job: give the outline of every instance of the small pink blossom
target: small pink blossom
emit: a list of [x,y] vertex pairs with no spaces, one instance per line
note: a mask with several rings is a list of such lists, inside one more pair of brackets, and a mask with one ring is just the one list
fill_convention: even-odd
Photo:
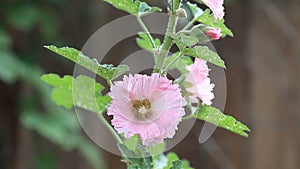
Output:
[[220,28],[215,28],[205,31],[205,34],[212,40],[216,40],[220,39],[221,35],[222,37],[221,30]]
[[190,71],[189,73],[186,77],[184,83],[188,83],[186,87],[186,91],[188,92],[188,96],[192,104],[193,103],[198,103],[198,97],[202,102],[202,104],[210,105],[212,104],[212,100],[214,97],[213,90],[214,86],[215,85],[211,83],[209,76],[208,78],[209,72],[210,70],[208,69],[207,62],[201,59],[196,58],[194,64],[191,65],[186,68]]
[[224,8],[223,6],[224,0],[202,0],[203,3],[210,8],[214,15],[215,21],[219,19],[222,19],[223,18],[225,14],[224,12]]
[[137,74],[134,75],[124,76],[123,81],[116,81],[111,87],[111,91],[108,95],[112,97],[112,101],[106,114],[114,116],[111,122],[118,133],[124,133],[125,138],[129,138],[136,134],[140,136],[143,144],[147,146],[150,145],[163,142],[163,138],[172,138],[174,135],[178,125],[185,113],[183,107],[187,104],[182,96],[181,91],[178,85],[173,85],[171,81],[165,77],[160,76],[159,74],[155,73],[150,76]]

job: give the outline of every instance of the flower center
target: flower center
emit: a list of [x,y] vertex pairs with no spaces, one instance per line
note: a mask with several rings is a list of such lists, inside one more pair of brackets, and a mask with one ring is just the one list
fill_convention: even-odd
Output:
[[151,106],[150,101],[147,99],[143,99],[145,100],[136,100],[132,101],[132,105],[134,110],[135,116],[135,117],[139,119],[143,119],[148,118],[150,114],[150,110]]

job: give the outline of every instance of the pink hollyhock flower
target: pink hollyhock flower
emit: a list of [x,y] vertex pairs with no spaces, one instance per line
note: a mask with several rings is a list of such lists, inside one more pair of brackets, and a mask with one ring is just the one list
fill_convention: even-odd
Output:
[[221,35],[222,37],[221,30],[220,28],[215,28],[205,31],[205,34],[212,40],[216,40],[220,39]]
[[224,8],[223,6],[224,0],[202,0],[203,3],[210,8],[214,15],[215,21],[218,19],[222,19],[223,18],[225,14],[224,12]]
[[116,81],[111,87],[111,91],[108,95],[112,97],[112,101],[106,114],[114,116],[111,122],[118,133],[124,133],[125,138],[129,138],[136,134],[140,136],[143,144],[147,146],[150,145],[163,142],[163,138],[172,138],[174,135],[178,125],[185,113],[183,107],[187,104],[182,96],[181,91],[178,85],[173,85],[171,81],[165,77],[160,76],[160,75],[156,73],[149,76],[136,74],[134,75],[124,76],[123,81]]
[[211,83],[209,76],[208,78],[208,74],[210,70],[208,69],[207,62],[201,59],[196,58],[194,64],[191,65],[186,68],[190,71],[189,73],[186,77],[184,81],[184,83],[186,86],[186,91],[188,92],[188,96],[192,104],[193,103],[198,103],[198,97],[202,102],[202,104],[210,105],[212,104],[212,100],[214,97],[213,90],[214,86],[215,85]]

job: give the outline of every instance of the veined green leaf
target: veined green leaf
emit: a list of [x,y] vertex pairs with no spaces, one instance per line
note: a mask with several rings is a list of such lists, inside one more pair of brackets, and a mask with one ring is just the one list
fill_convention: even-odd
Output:
[[176,45],[179,49],[181,51],[182,51],[190,44],[186,44],[181,41],[180,36],[178,36],[175,34],[171,35],[171,36]]
[[74,105],[77,105],[75,106],[94,112],[98,113],[97,112],[101,113],[105,110],[109,103],[110,103],[111,99],[108,95],[102,96],[101,91],[105,88],[100,84],[98,83],[93,79],[89,77],[85,76],[79,76],[74,80],[73,89],[73,97]]
[[[151,41],[147,34],[144,32],[140,32],[138,33],[139,37],[136,38],[136,41],[139,47],[143,49],[147,50],[151,52],[154,52],[152,51],[153,49],[153,45],[152,47]],[[154,41],[156,45],[156,46],[160,46],[161,44],[160,40],[157,38],[155,39],[154,40]]]
[[172,167],[169,169],[182,169],[182,162],[179,160],[174,161],[172,163]]
[[222,36],[225,37],[227,35],[233,37],[233,34],[231,30],[226,26],[224,22],[226,21],[224,19],[220,19],[216,21],[214,20],[214,16],[209,9],[206,9],[203,14],[197,17],[196,20],[197,21],[205,25],[212,27],[217,27],[221,29]]
[[179,33],[178,33],[174,35],[172,35],[172,37],[177,45],[181,50],[186,47],[191,47],[195,45],[199,42],[198,38],[197,38],[193,36],[189,36],[188,34],[181,32]]
[[143,2],[141,2],[138,0],[103,0],[106,2],[110,4],[116,8],[124,11],[130,14],[137,16],[141,16],[151,12],[154,12],[161,11],[161,9],[157,7],[150,7],[147,3]]
[[206,61],[214,64],[223,68],[226,68],[224,61],[222,60],[218,54],[208,48],[209,47],[203,46],[196,46],[192,48],[187,48],[182,51],[182,53],[188,56],[190,56],[194,57],[199,58]]
[[209,106],[205,105],[204,106],[200,106],[196,113],[192,115],[196,118],[201,120],[206,121],[215,125],[219,127],[221,127],[235,133],[245,137],[248,137],[248,133],[246,132],[250,132],[250,129],[245,125],[235,119],[234,117],[227,115],[223,114],[219,109]]
[[[163,168],[166,169],[171,169],[169,168],[173,167],[181,166],[181,168],[179,169],[194,169],[194,168],[190,166],[188,161],[186,160],[180,160],[180,159],[177,154],[176,154],[172,152],[167,155],[168,163],[166,167]],[[179,162],[181,163],[177,162],[175,161],[181,161]],[[174,162],[175,162],[175,166],[174,166]]]
[[111,100],[111,99],[108,95],[102,96],[101,93],[104,87],[93,79],[86,76],[80,76],[75,79],[74,77],[70,76],[65,76],[62,78],[55,74],[46,74],[41,77],[42,80],[53,87],[54,87],[52,94],[52,98],[57,105],[63,106],[68,109],[70,109],[75,106],[97,113],[101,113],[107,107]]
[[203,32],[208,29],[206,27],[206,26],[201,24],[195,26],[190,30],[181,31],[177,33],[172,35],[173,40],[177,46],[182,52],[183,50],[184,52],[185,48],[190,48],[199,44],[204,44],[211,41],[209,37]]
[[78,64],[95,73],[101,77],[107,80],[111,80],[121,75],[129,70],[129,67],[125,65],[120,65],[116,67],[110,64],[99,64],[97,60],[95,59],[91,59],[83,54],[83,53],[76,49],[67,47],[57,48],[56,46],[50,45],[52,46],[45,46],[45,47],[53,52],[58,54]]

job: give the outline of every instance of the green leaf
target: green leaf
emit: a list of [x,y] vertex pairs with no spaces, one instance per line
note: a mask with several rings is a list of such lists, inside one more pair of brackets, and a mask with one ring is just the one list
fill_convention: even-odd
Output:
[[199,42],[198,38],[194,37],[195,36],[190,36],[183,32],[180,32],[174,35],[172,35],[172,37],[179,49],[182,50],[186,47],[191,47],[195,45]]
[[137,145],[140,141],[140,139],[138,135],[135,135],[133,136],[128,139],[124,140],[123,144],[130,150],[134,151],[136,149]]
[[0,80],[1,80],[9,84],[11,84],[15,82],[20,78],[20,74],[23,72],[24,72],[25,67],[26,67],[24,63],[17,58],[11,51],[1,51],[0,49]]
[[[136,38],[136,41],[139,47],[143,49],[147,50],[151,52],[154,52],[152,51],[153,49],[153,45],[152,47],[151,41],[147,34],[144,32],[140,32],[138,33],[139,37]],[[157,38],[155,39],[154,40],[154,41],[156,45],[156,46],[160,46],[161,44],[160,40]]]
[[77,118],[75,113],[53,105],[52,105],[51,109],[49,113],[44,113],[36,112],[34,105],[30,105],[26,104],[26,106],[23,110],[21,117],[21,121],[24,126],[35,131],[42,136],[46,138],[54,143],[59,145],[65,150],[69,150],[78,149],[81,154],[97,169],[104,169],[104,163],[101,159],[100,153],[98,149],[87,139],[82,135],[80,126]]
[[153,12],[159,12],[162,10],[158,7],[150,7],[147,3],[143,2],[140,2],[139,11],[138,15],[140,16]]
[[108,95],[102,96],[101,92],[104,88],[101,84],[97,83],[96,82],[95,80],[89,77],[85,76],[80,76],[75,79],[73,86],[73,97],[74,105],[93,112],[97,112],[101,113],[105,110],[109,103],[110,103],[111,99]]
[[182,169],[193,169],[195,168],[191,167],[189,161],[185,160],[182,160]]
[[63,146],[66,150],[68,150],[76,148],[76,146],[78,139],[78,135],[76,135],[72,132],[79,130],[78,121],[75,114],[73,113],[68,112],[64,111],[63,114],[60,110],[60,113],[55,113],[43,115],[42,113],[35,112],[35,110],[29,109],[25,109],[25,112],[23,112],[21,118],[22,122],[27,128],[36,130],[39,134],[47,138],[51,141],[58,144]]
[[23,31],[28,31],[34,27],[37,24],[40,11],[39,7],[29,2],[25,3],[21,3],[16,5],[12,5],[10,9],[8,10],[7,15],[8,20],[14,27]]
[[154,12],[161,11],[161,9],[157,7],[150,7],[147,3],[138,1],[139,0],[132,1],[134,0],[103,0],[106,2],[112,5],[116,8],[124,11],[130,14],[137,16],[141,16],[151,12]]
[[179,160],[174,161],[172,163],[172,167],[169,169],[182,169],[182,162]]
[[199,58],[206,61],[221,67],[224,68],[226,68],[224,61],[222,60],[218,54],[208,48],[209,47],[203,46],[196,46],[192,48],[187,48],[182,51],[183,54],[185,55],[194,57]]
[[[167,155],[168,161],[168,165],[163,169],[170,169],[172,167],[177,167],[180,166],[180,165],[181,162],[181,167],[180,169],[194,169],[194,168],[190,166],[188,161],[186,160],[180,160],[180,158],[174,153],[172,152]],[[179,163],[180,162],[176,162],[177,161],[182,161]],[[174,163],[175,161],[175,165],[175,166],[173,165]]]
[[197,45],[198,44],[204,44],[210,41],[210,40],[204,32],[204,31],[208,29],[203,25],[196,25],[190,30],[181,31],[177,33],[172,35],[173,40],[177,46],[182,52],[183,50],[184,52],[185,48],[190,48]]
[[100,169],[107,168],[104,164],[104,157],[101,157],[99,153],[100,149],[101,148],[97,147],[93,142],[92,144],[90,140],[82,140],[80,145],[78,145],[79,152],[85,156],[86,160],[90,162],[96,169]]
[[189,8],[191,11],[193,15],[193,18],[197,18],[201,15],[202,15],[204,11],[200,8],[197,6],[197,4],[192,3],[188,2],[186,3]]
[[57,18],[55,13],[47,12],[43,12],[43,14],[41,15],[39,15],[39,25],[41,33],[43,37],[46,41],[43,42],[50,42],[59,41],[63,41],[59,38],[61,38],[59,35],[59,29],[61,24],[62,26],[61,20],[60,20]]
[[149,151],[152,156],[156,156],[163,153],[165,149],[166,145],[166,144],[164,141],[163,143],[152,145],[148,147],[147,147]]
[[129,70],[128,66],[124,65],[120,65],[116,67],[110,64],[99,64],[97,60],[95,59],[91,59],[83,54],[83,53],[76,49],[67,47],[57,48],[56,46],[50,45],[52,46],[46,46],[44,47],[76,63],[95,73],[101,77],[109,81],[121,75]]
[[221,29],[222,36],[225,37],[227,35],[233,37],[233,35],[232,31],[228,28],[227,27],[224,22],[226,21],[224,19],[220,19],[215,22],[214,17],[214,16],[209,9],[206,9],[203,14],[197,17],[196,20],[197,21],[205,25],[212,27],[217,27]]
[[12,43],[12,41],[10,36],[5,30],[0,27],[0,50],[6,50],[10,48]]
[[228,115],[223,114],[219,109],[205,105],[201,106],[200,106],[196,113],[192,115],[196,118],[201,120],[206,121],[215,125],[219,127],[221,127],[235,133],[245,137],[248,137],[248,133],[246,132],[250,132],[250,129],[245,125],[238,121],[233,117]]
[[152,168],[157,169],[164,169],[168,164],[168,158],[163,154],[156,156],[153,157],[153,165],[154,167]]
[[144,146],[142,146],[138,144],[137,145],[136,149],[133,151],[129,149],[126,145],[122,144],[118,144],[119,149],[121,152],[123,156],[123,159],[129,164],[128,169],[152,169],[152,162],[153,160],[151,156],[147,151]]
[[[20,75],[22,80],[31,85],[32,85],[33,93],[34,94],[26,96],[21,103],[21,121],[24,126],[32,130],[61,147],[64,150],[70,151],[71,150],[77,149],[80,154],[96,169],[101,169],[106,168],[101,156],[101,151],[83,134],[77,117],[74,111],[64,109],[63,107],[57,107],[51,99],[51,89],[43,83],[40,79],[42,72],[39,68],[31,65],[31,66],[26,67],[26,71]],[[42,106],[44,111],[40,112]]]
[[167,155],[168,161],[168,165],[163,169],[170,169],[172,167],[173,161],[175,161],[179,160],[179,157],[176,155],[178,154],[176,154],[172,152]]
[[[188,56],[182,56],[169,68],[172,69],[176,69],[181,72],[181,74],[189,73],[187,72],[189,71],[185,68],[188,66],[192,64],[193,64],[193,60]],[[177,52],[166,58],[165,63],[165,65],[167,65],[173,61],[178,55],[179,53]]]
[[192,28],[192,29],[185,32],[184,33],[188,34],[190,36],[194,37],[198,39],[198,43],[200,43],[204,44],[212,40],[205,34],[206,29],[207,30],[209,29],[204,25],[200,25],[202,24],[198,25],[197,25]]
[[55,74],[46,74],[41,77],[42,80],[53,87],[54,87],[52,94],[52,98],[57,105],[63,106],[68,109],[71,109],[74,105],[81,108],[97,113],[100,113],[104,111],[112,99],[108,95],[102,96],[101,93],[102,89],[103,91],[103,86],[100,84],[95,82],[95,80],[86,76],[80,76],[75,79],[71,76],[65,76],[62,78]]
[[33,168],[36,169],[50,169],[57,168],[58,166],[58,157],[53,153],[53,149],[52,152],[50,149],[50,151],[39,153],[37,157],[36,162]]
[[190,45],[188,44],[186,44],[182,42],[180,38],[182,37],[175,35],[177,34],[174,34],[170,36],[172,37],[172,38],[179,50],[182,51],[188,46]]
[[[124,140],[123,145],[126,146],[127,149],[134,152],[133,156],[138,157],[156,156],[157,155],[162,154],[165,149],[165,143],[156,144],[148,146],[144,146],[142,143],[141,139],[140,139],[139,135],[135,135],[129,138]],[[128,154],[129,156],[131,155],[129,154]]]
[[181,3],[181,0],[169,0],[172,1],[172,7],[173,9],[171,10],[175,10],[179,8]]
[[65,76],[62,78],[61,78],[56,74],[46,74],[41,77],[42,80],[53,87],[54,87],[52,94],[52,99],[56,104],[60,106],[64,106],[65,108],[70,109],[73,107],[73,95],[72,90],[73,82],[74,80],[72,76]]

